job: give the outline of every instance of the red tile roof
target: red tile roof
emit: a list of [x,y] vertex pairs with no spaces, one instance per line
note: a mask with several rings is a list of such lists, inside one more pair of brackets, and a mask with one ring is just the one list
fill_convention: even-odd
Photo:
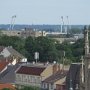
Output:
[[36,75],[40,76],[40,74],[44,71],[45,67],[33,67],[21,66],[20,69],[15,73],[23,74]]
[[10,84],[0,84],[0,90],[4,89],[5,88],[9,88],[11,90],[16,90],[15,87]]
[[13,57],[6,57],[8,58],[3,57],[1,58],[0,56],[0,62],[7,62],[11,63],[13,61]]
[[0,64],[0,73],[8,64],[8,62],[1,61]]

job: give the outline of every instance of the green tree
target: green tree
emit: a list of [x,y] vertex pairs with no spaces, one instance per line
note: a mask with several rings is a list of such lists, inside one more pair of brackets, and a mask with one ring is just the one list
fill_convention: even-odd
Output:
[[36,45],[35,38],[29,37],[27,39],[26,37],[25,44],[25,48],[27,52],[26,57],[27,55],[28,60],[30,61],[34,60],[34,54],[36,51]]
[[[38,44],[37,50],[40,54],[40,61],[44,61],[45,62],[47,60],[51,62],[55,60],[57,61],[57,50],[55,46],[55,41],[47,37],[38,37],[37,39],[36,37],[37,46]],[[44,58],[43,59],[43,57],[44,57]]]
[[40,90],[40,88],[35,86],[24,86],[20,89],[17,88],[16,90]]
[[29,59],[34,60],[34,54],[35,52],[39,52],[39,61],[42,62],[46,62],[46,60],[47,60],[51,62],[55,60],[57,60],[58,56],[56,47],[55,46],[55,41],[49,38],[45,37],[39,37],[35,38],[29,37],[26,39],[25,47],[29,54],[29,57],[28,55]]

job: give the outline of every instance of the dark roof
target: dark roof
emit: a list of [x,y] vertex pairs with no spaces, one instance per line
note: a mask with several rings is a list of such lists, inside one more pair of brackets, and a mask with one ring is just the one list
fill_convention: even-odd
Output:
[[0,83],[13,83],[11,84],[15,83],[15,73],[16,69],[20,66],[17,64],[14,66],[8,66],[7,70],[5,70],[2,74],[1,76],[0,74]]
[[40,74],[44,71],[45,67],[31,67],[25,66],[21,66],[20,69],[15,73],[23,74],[36,75],[40,76]]
[[63,71],[59,71],[57,72],[44,80],[43,82],[48,83],[52,83],[56,82],[56,81],[61,79],[65,77],[66,76],[68,71],[65,71],[61,72]]
[[72,86],[73,90],[75,90],[76,86],[76,84],[79,84],[80,82],[80,72],[81,64],[79,63],[74,63],[72,64],[71,65],[69,71],[66,78],[66,90],[69,90],[70,86]]

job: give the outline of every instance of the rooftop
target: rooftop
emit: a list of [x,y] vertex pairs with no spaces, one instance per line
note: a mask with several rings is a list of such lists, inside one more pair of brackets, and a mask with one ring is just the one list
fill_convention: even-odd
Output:
[[2,61],[1,61],[0,64],[0,73],[9,63],[10,62]]
[[36,75],[40,76],[40,75],[45,69],[45,67],[31,67],[25,66],[21,66],[19,70],[16,71],[16,73],[21,74],[27,74],[32,75]]
[[4,71],[0,77],[0,83],[13,83],[11,84],[15,83],[15,72],[18,67],[19,69],[19,65],[17,64],[14,66],[8,66],[6,71]]
[[65,71],[61,72],[63,71],[58,71],[58,72],[45,79],[43,82],[49,83],[53,83],[57,81],[58,80],[62,79],[62,78],[66,77],[68,71]]

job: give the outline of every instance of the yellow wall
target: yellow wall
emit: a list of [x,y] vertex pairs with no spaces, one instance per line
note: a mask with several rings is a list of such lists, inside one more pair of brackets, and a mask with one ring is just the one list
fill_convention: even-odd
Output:
[[42,79],[43,80],[52,75],[53,73],[53,65],[48,65],[50,66],[46,66],[48,67],[41,73]]

